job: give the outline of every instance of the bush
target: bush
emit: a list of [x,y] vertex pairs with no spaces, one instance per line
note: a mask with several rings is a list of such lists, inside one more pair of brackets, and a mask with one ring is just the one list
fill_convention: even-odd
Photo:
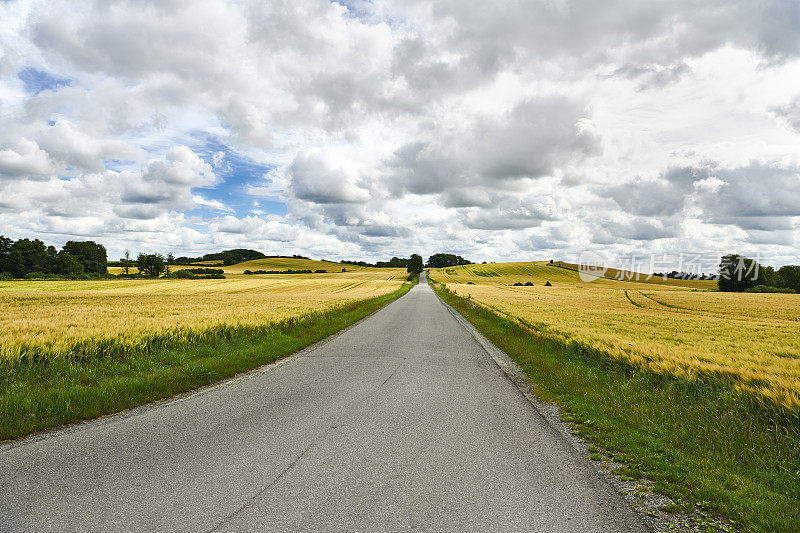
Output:
[[220,273],[199,275],[194,273],[189,269],[185,269],[183,270],[179,270],[170,273],[164,276],[164,279],[227,279],[224,275]]
[[8,281],[14,279],[14,277],[11,273],[7,272],[4,272],[0,273],[0,281]]
[[552,286],[552,285],[549,281],[545,281],[547,282],[543,285],[546,286]]
[[750,293],[774,293],[793,294],[797,294],[796,290],[789,288],[784,288],[774,287],[762,285],[760,285],[747,289],[743,292]]
[[529,281],[525,283],[524,286],[533,286],[535,285],[531,282]]
[[317,269],[319,270],[315,270],[314,273],[327,273],[327,270],[321,269]]
[[189,272],[194,274],[205,275],[224,274],[224,269],[204,268],[193,268],[189,269],[182,269]]
[[33,271],[35,272],[30,272],[24,275],[23,279],[27,280],[38,279],[44,279],[49,276],[40,271]]
[[244,275],[251,275],[254,273],[250,270],[248,269],[243,272]]
[[520,282],[516,282],[512,285],[515,286],[522,286],[524,285]]
[[474,282],[468,281],[467,284],[470,285],[474,285]]

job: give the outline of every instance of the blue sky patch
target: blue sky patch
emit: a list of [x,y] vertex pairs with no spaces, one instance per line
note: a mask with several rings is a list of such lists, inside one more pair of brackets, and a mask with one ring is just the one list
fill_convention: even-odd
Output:
[[32,68],[24,68],[18,72],[18,78],[24,83],[26,92],[33,95],[36,95],[45,90],[57,90],[66,86],[71,86],[73,80],[66,78],[58,78],[46,72]]
[[[285,216],[287,208],[284,202],[262,197],[255,197],[246,193],[248,186],[264,184],[264,175],[277,166],[257,162],[239,153],[215,139],[209,138],[200,146],[191,146],[193,151],[207,163],[212,166],[219,181],[217,185],[211,188],[197,188],[193,192],[205,199],[223,204],[229,213],[240,218],[253,214],[266,215],[271,214]],[[189,214],[200,216],[210,211],[217,217],[224,210],[208,206],[193,210]]]

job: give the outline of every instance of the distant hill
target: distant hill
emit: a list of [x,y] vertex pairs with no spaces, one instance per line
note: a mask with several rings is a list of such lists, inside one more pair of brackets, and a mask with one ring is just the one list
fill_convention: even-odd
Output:
[[224,265],[231,265],[245,261],[255,259],[266,258],[267,256],[259,251],[248,249],[232,249],[219,252],[206,254],[200,257],[179,257],[173,260],[171,264],[182,265],[207,263],[220,263]]
[[336,272],[341,272],[342,268],[346,268],[349,271],[356,271],[370,269],[370,267],[364,267],[355,265],[338,263],[329,261],[315,260],[304,258],[294,258],[268,257],[246,261],[225,267],[225,272],[234,274],[238,273],[242,273],[246,270],[256,271],[257,270],[277,270],[281,271],[290,270],[326,270],[331,273]]
[[[522,282],[530,281],[540,285],[545,282],[574,284],[581,283],[577,264],[563,262],[550,264],[545,261],[519,262],[480,264],[439,268],[431,271],[434,280],[449,283],[459,283],[476,282],[506,284],[517,281]],[[660,286],[705,289],[717,289],[717,282],[712,280],[695,280],[665,279],[644,274],[614,269],[607,269],[604,276],[598,275],[595,283],[614,288],[618,288],[630,281]]]

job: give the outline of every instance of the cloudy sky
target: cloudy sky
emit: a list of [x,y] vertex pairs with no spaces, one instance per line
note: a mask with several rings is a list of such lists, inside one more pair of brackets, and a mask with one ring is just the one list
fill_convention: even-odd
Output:
[[800,241],[800,3],[790,0],[615,0],[375,1],[330,2],[325,0],[219,1],[32,1],[0,0],[0,233],[14,238],[35,237],[56,245],[75,238],[102,241],[115,259],[127,249],[193,254],[233,247],[255,248],[269,254],[301,254],[315,257],[374,259],[414,253],[454,252],[475,260],[575,259],[582,250],[594,250],[619,263],[632,254],[715,254],[732,250],[760,255],[767,264],[797,263]]

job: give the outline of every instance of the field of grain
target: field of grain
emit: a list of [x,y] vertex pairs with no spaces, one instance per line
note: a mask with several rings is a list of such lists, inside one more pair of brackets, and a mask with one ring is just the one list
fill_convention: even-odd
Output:
[[[243,274],[245,270],[251,270],[284,271],[289,269],[296,270],[326,270],[330,273],[341,272],[343,268],[349,272],[367,270],[375,270],[370,268],[321,260],[286,258],[267,258],[248,261],[228,266],[217,266],[219,261],[209,261],[198,263],[198,265],[204,264],[202,268],[210,268],[223,269],[226,275],[232,275]],[[193,265],[169,265],[171,270],[191,269],[200,267]],[[112,274],[120,274],[124,272],[124,267],[114,266],[108,268],[108,272]],[[129,273],[136,273],[137,269],[134,265],[129,268]]]
[[[582,282],[575,271],[541,262],[476,265],[430,270],[431,278],[444,283],[454,292],[523,322],[533,328],[560,337],[577,341],[658,372],[689,376],[700,373],[720,375],[777,403],[794,408],[800,407],[800,295],[723,293],[707,290],[716,286],[714,281],[679,282],[671,280],[646,283],[621,281],[602,278],[590,283]],[[513,282],[533,282],[533,287],[514,287]],[[549,280],[553,286],[543,286]]]
[[[195,331],[221,325],[262,325],[329,309],[394,292],[403,284],[407,274],[401,269],[356,269],[343,273],[340,268],[334,274],[235,276],[229,279],[211,280],[165,280],[35,281],[0,281],[0,359],[11,360],[32,349],[55,356],[68,353],[77,343],[113,339],[134,345],[142,335],[168,332]],[[283,261],[281,268],[306,269],[305,263],[289,259]],[[243,271],[241,265],[225,268]]]

